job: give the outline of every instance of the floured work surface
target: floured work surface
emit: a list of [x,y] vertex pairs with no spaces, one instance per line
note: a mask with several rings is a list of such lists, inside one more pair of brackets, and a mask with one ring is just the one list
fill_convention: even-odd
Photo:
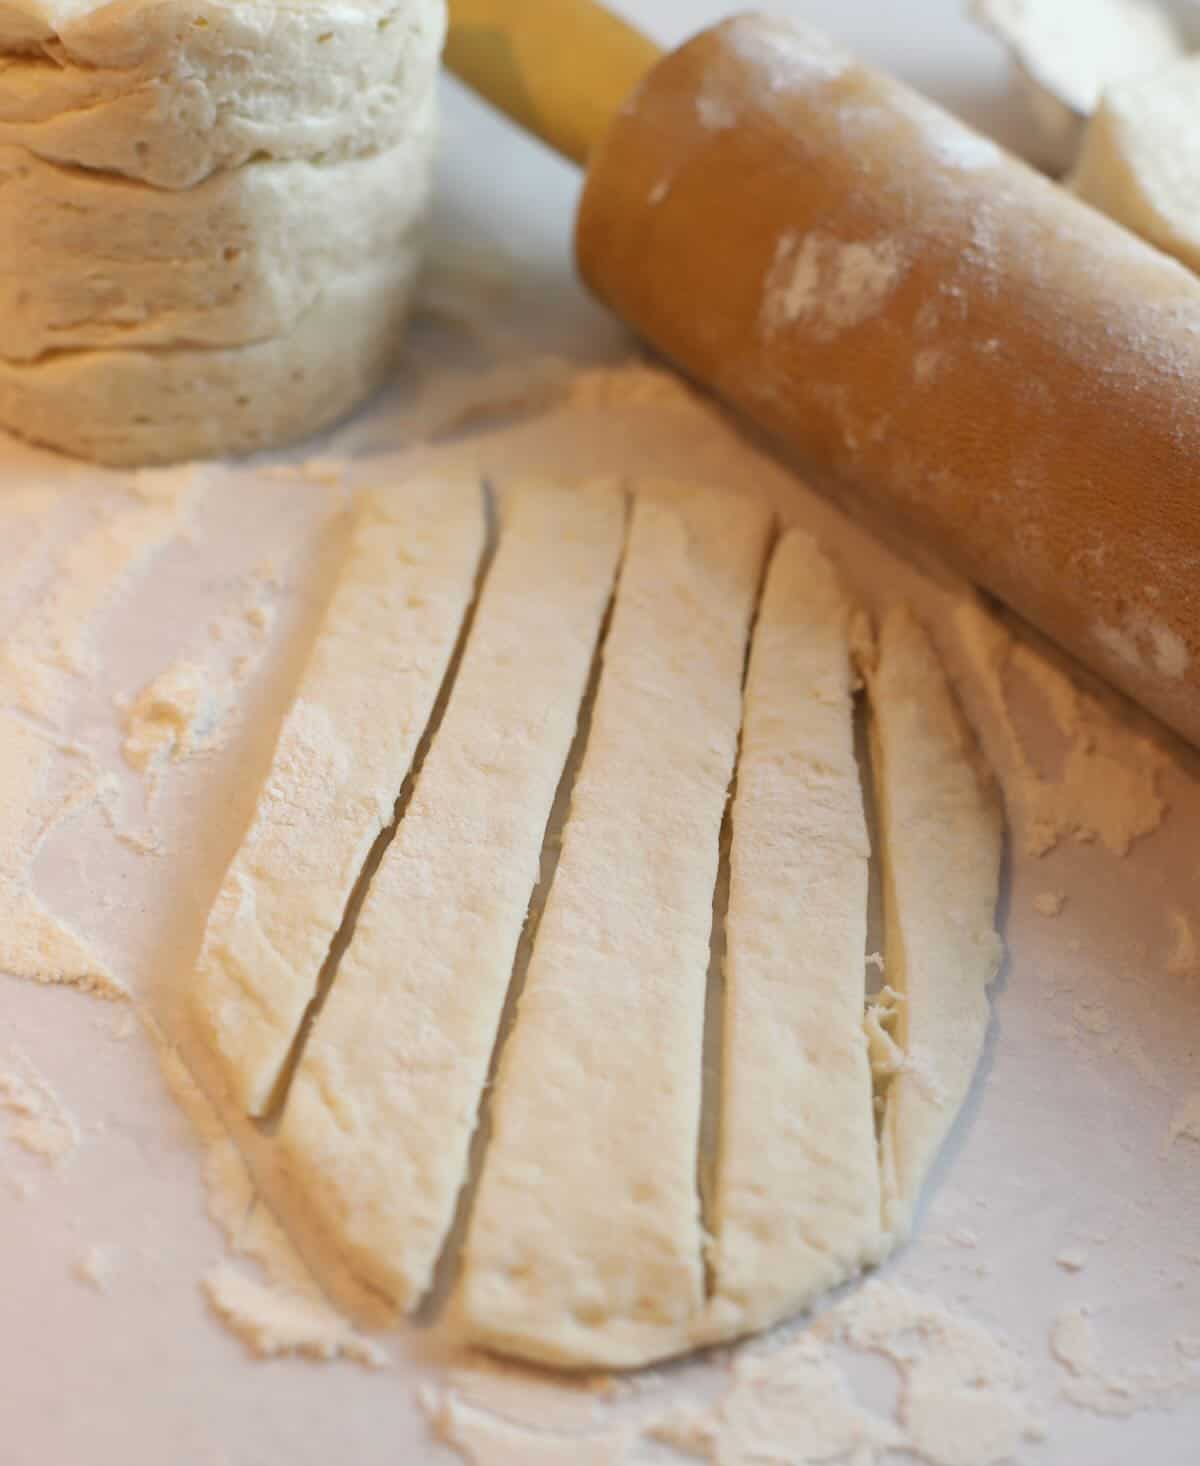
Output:
[[[1190,1462],[1200,1417],[1195,1381],[1200,1264],[1191,1232],[1200,1183],[1194,1046],[1200,901],[1195,834],[1200,817],[1194,761],[1123,709],[1092,696],[1041,646],[967,602],[961,587],[913,572],[657,376],[600,374],[571,385],[561,362],[545,360],[470,387],[430,382],[407,419],[387,404],[355,426],[362,447],[395,447],[409,422],[435,433],[528,398],[560,412],[438,453],[436,465],[499,476],[661,473],[724,490],[758,489],[835,553],[854,591],[877,610],[906,601],[932,629],[1004,786],[1013,834],[1004,931],[1009,950],[982,1070],[915,1238],[873,1283],[835,1304],[814,1327],[644,1379],[636,1390],[500,1368],[422,1323],[371,1335],[325,1305],[272,1228],[219,1119],[195,1142],[202,1103],[171,1065],[172,1087],[190,1100],[186,1117],[163,1082],[153,1043],[128,1006],[7,979],[0,1091],[0,1232],[5,1258],[6,1436],[16,1460],[159,1461],[170,1456],[299,1463],[347,1457],[368,1466],[457,1459],[496,1462],[669,1460],[667,1439],[705,1460],[782,1459],[1072,1462],[1143,1453],[1166,1466]],[[102,490],[96,478],[13,448],[4,458],[2,631],[49,589],[72,544],[86,568],[72,583],[106,588],[59,617],[43,691],[10,694],[27,726],[52,733],[46,797],[24,802],[45,836],[31,873],[32,891],[57,928],[66,923],[108,985],[124,984],[170,1030],[220,878],[242,835],[344,547],[346,488],[380,481],[340,462],[352,448],[335,445],[301,469],[233,477],[199,472]],[[170,500],[165,531],[126,514],[158,489]],[[131,725],[156,732],[145,774],[125,761]],[[346,1360],[319,1368],[299,1357],[260,1365],[248,1350]],[[901,1392],[873,1366],[878,1353],[894,1360]],[[258,1161],[262,1139],[247,1126],[236,1142]],[[118,521],[120,544],[87,534]],[[21,511],[66,493],[49,515]]]
[[[297,1415],[319,1441],[326,1416],[368,1396],[418,1460],[430,1446],[426,1416],[472,1460],[561,1460],[581,1430],[597,1460],[637,1460],[638,1441],[682,1434],[710,1456],[749,1429],[789,1432],[815,1409],[837,1410],[806,1447],[815,1461],[829,1438],[877,1453],[915,1441],[929,1460],[998,1460],[1001,1443],[1048,1461],[1140,1431],[1170,1447],[1194,1418],[1192,1332],[1197,1266],[1181,1221],[1196,1198],[1195,1081],[1188,1067],[1187,1016],[1196,1002],[1199,874],[1188,861],[1190,761],[1121,709],[1074,685],[1052,656],[952,586],[921,577],[848,525],[673,384],[639,370],[583,375],[549,414],[392,462],[325,461],[252,475],[259,523],[245,514],[247,478],[211,470],[149,478],[46,511],[33,456],[22,494],[5,502],[27,599],[57,594],[49,570],[58,555],[104,568],[105,594],[59,603],[53,645],[24,660],[8,685],[23,737],[46,742],[52,803],[26,801],[53,821],[29,876],[37,902],[93,956],[96,972],[172,1033],[222,872],[246,830],[280,724],[346,557],[348,488],[428,476],[575,479],[581,452],[597,473],[626,478],[646,460],[723,493],[765,492],[787,523],[800,521],[836,551],[850,590],[877,609],[908,602],[930,626],[1004,785],[1012,826],[1005,965],[979,1084],[934,1179],[931,1208],[885,1274],[886,1292],[854,1293],[795,1343],[737,1355],[734,1376],[703,1360],[639,1388],[605,1393],[496,1368],[462,1348],[463,1320],[363,1331],[323,1300],[259,1200],[238,1148],[272,1191],[264,1163],[279,1137],[211,1118],[205,1161],[160,1079],[153,1045],[123,1004],[6,980],[15,1038],[3,1065],[14,1248],[37,1210],[46,1243],[13,1287],[24,1334],[51,1342],[69,1318],[81,1361],[104,1340],[140,1379],[154,1379],[154,1352],[183,1349],[228,1380],[235,1404],[216,1424],[181,1399],[155,1406],[165,1431],[189,1419],[200,1440],[253,1441],[264,1398],[276,1421]],[[810,627],[822,602],[804,539],[776,544],[753,642],[768,656],[772,628],[801,613]],[[995,1449],[942,1438],[934,1396],[952,1386],[969,1421],[1001,1413]],[[877,1349],[902,1351],[908,1391],[900,1404],[874,1398],[856,1360]],[[171,734],[141,771],[123,756],[133,708],[153,708]],[[754,1196],[757,1145],[736,1153],[711,1216]],[[762,885],[737,882],[737,809],[755,810],[753,778],[735,796],[728,928]],[[741,767],[771,769],[771,701],[761,699],[763,721],[746,723]],[[281,1361],[264,1374],[240,1340],[254,1351],[347,1359],[314,1378]],[[56,1428],[68,1444],[96,1425],[97,1402],[82,1391]],[[157,625],[144,614],[168,586],[206,610]],[[945,1382],[964,1337],[978,1354],[987,1388]],[[198,666],[222,696],[170,698],[177,665]],[[872,1061],[886,1067],[899,1011],[883,1002],[872,1038]],[[225,1260],[205,1217],[200,1171],[236,1252]],[[1099,751],[1099,771],[1134,770],[1125,797],[1080,770]],[[716,1247],[709,1266],[735,1281],[742,1252]],[[837,709],[836,661],[809,674]],[[734,1096],[738,1028],[725,1031],[725,1076]],[[736,982],[766,982],[770,970],[734,966]],[[769,1274],[784,1294],[795,1285],[780,1261]],[[113,1341],[111,1309],[134,1322]],[[752,654],[746,713],[757,704]],[[390,1459],[364,1438],[363,1459]],[[214,557],[225,571],[209,590]]]

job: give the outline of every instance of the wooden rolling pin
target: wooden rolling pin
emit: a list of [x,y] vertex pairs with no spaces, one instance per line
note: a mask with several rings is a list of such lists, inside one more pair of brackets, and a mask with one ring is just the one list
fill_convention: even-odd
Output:
[[585,0],[453,0],[449,64],[523,122],[589,165],[577,232],[580,270],[592,289],[662,353],[812,462],[831,467],[851,489],[1196,744],[1200,734],[1200,280],[903,86],[859,64],[821,36],[781,21],[746,16],[718,26],[651,66],[649,43]]

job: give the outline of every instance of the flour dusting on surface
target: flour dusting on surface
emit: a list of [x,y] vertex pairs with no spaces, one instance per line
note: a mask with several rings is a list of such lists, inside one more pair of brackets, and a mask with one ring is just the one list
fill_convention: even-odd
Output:
[[[759,1461],[801,1466],[848,1460],[856,1466],[879,1466],[899,1452],[935,1466],[996,1466],[1017,1456],[1024,1444],[1043,1438],[1042,1414],[1032,1398],[1025,1364],[1008,1344],[972,1320],[952,1314],[939,1300],[888,1284],[873,1281],[822,1317],[800,1339],[771,1350],[747,1350],[734,1361],[731,1386],[714,1406],[677,1406],[650,1423],[648,1434],[716,1466]],[[901,1390],[892,1414],[871,1408],[857,1397],[840,1355],[844,1350],[887,1357],[898,1369]]]
[[1191,654],[1182,636],[1144,607],[1131,612],[1119,626],[1100,620],[1093,628],[1093,639],[1123,665],[1140,672],[1150,671],[1165,679],[1177,682],[1186,675],[1191,665]]
[[876,316],[905,273],[906,259],[899,242],[887,237],[872,242],[842,241],[816,230],[804,236],[789,232],[780,239],[766,279],[760,317],[761,330],[769,337],[803,320],[819,339],[830,339]]
[[0,650],[0,701],[13,702],[27,713],[52,725],[60,724],[83,678],[96,672],[97,655],[91,639],[97,619],[141,569],[183,529],[202,492],[203,478],[193,470],[162,475],[137,475],[128,499],[67,550],[46,594],[30,603]]
[[1168,974],[1179,978],[1192,978],[1200,976],[1200,945],[1192,919],[1188,913],[1176,909],[1168,913],[1172,936],[1172,941],[1166,964]]
[[562,1466],[567,1461],[573,1466],[625,1466],[634,1435],[634,1427],[626,1426],[600,1432],[568,1434],[521,1425],[467,1404],[453,1391],[423,1393],[419,1400],[436,1437],[456,1451],[469,1466]]
[[1169,1149],[1178,1141],[1182,1140],[1200,1144],[1200,1090],[1183,1100],[1176,1109],[1169,1121],[1165,1141],[1165,1148]]
[[1088,1307],[1075,1307],[1062,1310],[1056,1319],[1050,1333],[1050,1352],[1060,1368],[1060,1395],[1073,1405],[1101,1416],[1130,1417],[1143,1411],[1173,1408],[1190,1395],[1200,1392],[1200,1367],[1176,1346],[1167,1362],[1114,1369],[1103,1359],[1100,1341]]
[[115,1267],[115,1255],[113,1249],[94,1243],[72,1263],[72,1272],[76,1279],[100,1293],[107,1293]]
[[360,1335],[331,1306],[310,1297],[273,1287],[239,1270],[230,1262],[220,1262],[205,1276],[202,1286],[214,1311],[258,1358],[296,1355],[326,1361],[342,1358],[373,1368],[383,1368],[389,1357],[378,1345]]
[[[1016,656],[1014,639],[1006,627],[973,600],[962,603],[952,616],[959,642],[978,679],[991,715],[985,731],[993,764],[1000,770],[1011,809],[1020,823],[1025,853],[1041,857],[1067,837],[1084,842],[1099,839],[1112,854],[1125,856],[1135,842],[1159,828],[1168,808],[1158,788],[1164,757],[1147,739],[1123,728],[1096,698],[1079,690],[1064,673],[1025,644]],[[1050,778],[1037,767],[1010,712],[1007,678],[1015,666],[1041,696],[1068,745],[1060,774]]]
[[81,1139],[80,1125],[52,1086],[37,1070],[27,1056],[15,1052],[10,1056],[9,1067],[0,1073],[0,1107],[7,1115],[7,1139],[53,1164],[60,1164],[75,1150]]

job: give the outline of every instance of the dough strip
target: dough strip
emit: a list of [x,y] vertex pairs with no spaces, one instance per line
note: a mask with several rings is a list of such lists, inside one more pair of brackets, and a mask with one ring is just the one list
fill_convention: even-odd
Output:
[[319,1232],[358,1277],[406,1309],[416,1305],[428,1288],[468,1170],[469,1150],[523,924],[538,875],[545,830],[574,734],[624,538],[625,498],[614,486],[597,485],[572,491],[529,484],[514,492],[505,509],[497,553],[483,589],[453,692],[404,817],[369,890],[359,923],[296,1072],[279,1133],[284,1170]]
[[191,993],[191,1015],[218,1058],[233,1098],[247,1112],[260,1116],[268,1106],[373,842],[393,819],[395,803],[437,699],[472,598],[486,534],[482,486],[475,480],[421,480],[364,495],[345,563],[278,742],[255,814],[222,884],[208,922]]
[[833,568],[808,535],[794,530],[780,542],[771,564],[753,642],[732,823],[730,900],[726,925],[723,1084],[711,1260],[717,1314],[737,1310],[739,1329],[762,1328],[798,1310],[878,1256],[881,1244],[879,1179],[871,1076],[863,1027],[869,846],[853,732],[853,676],[848,635],[849,608]]
[[637,500],[588,741],[572,798],[559,865],[540,924],[513,1032],[502,1057],[492,1113],[493,1132],[465,1245],[463,1303],[467,1331],[477,1341],[552,1364],[631,1367],[684,1348],[705,1307],[702,1244],[696,1175],[705,997],[720,830],[737,748],[746,645],[771,523],[764,507],[717,492],[693,491]]
[[909,1232],[923,1182],[966,1097],[982,1053],[990,1017],[987,988],[998,970],[1003,951],[995,926],[1003,849],[1003,818],[995,790],[984,777],[975,744],[927,634],[907,610],[899,608],[884,618],[877,657],[866,669],[872,716],[872,744],[882,831],[888,985],[899,995],[894,1036],[903,1058],[887,1089],[880,1147],[885,1228],[899,1238]]

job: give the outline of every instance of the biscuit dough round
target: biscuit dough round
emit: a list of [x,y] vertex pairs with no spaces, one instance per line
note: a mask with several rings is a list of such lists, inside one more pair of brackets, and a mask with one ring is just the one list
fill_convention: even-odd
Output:
[[429,93],[415,134],[388,150],[330,165],[303,160],[258,163],[212,176],[194,189],[172,195],[125,179],[50,164],[18,148],[0,147],[0,358],[28,362],[55,351],[105,347],[240,346],[286,334],[313,305],[327,281],[380,266],[404,249],[427,208],[435,134],[435,97]]
[[382,382],[395,358],[420,261],[423,230],[416,228],[387,264],[333,280],[288,334],[252,345],[235,348],[106,350],[61,353],[29,365],[0,361],[0,424],[18,435],[70,454],[115,466],[133,466],[256,451],[310,435],[342,417]]
[[87,7],[48,0],[0,0],[0,144],[19,145],[48,160],[118,173],[168,189],[187,189],[217,170],[234,168],[256,158],[335,160],[394,145],[411,131],[435,77],[446,28],[445,0],[290,0],[117,0]]

